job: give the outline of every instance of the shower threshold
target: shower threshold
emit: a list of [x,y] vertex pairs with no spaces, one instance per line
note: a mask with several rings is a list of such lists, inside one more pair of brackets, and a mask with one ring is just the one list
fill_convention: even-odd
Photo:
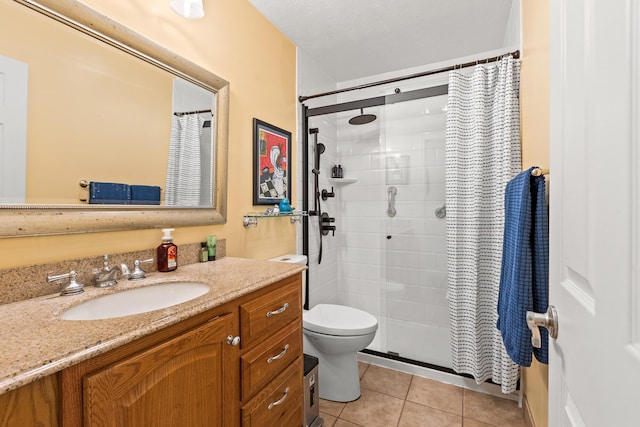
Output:
[[488,380],[478,385],[475,380],[471,375],[458,373],[450,368],[403,357],[394,352],[382,352],[368,349],[364,349],[358,353],[358,361],[368,363],[392,369],[445,383],[452,384],[472,390],[490,394],[497,396],[514,400],[519,400],[520,381],[518,381],[516,391],[509,395],[502,394],[500,385]]

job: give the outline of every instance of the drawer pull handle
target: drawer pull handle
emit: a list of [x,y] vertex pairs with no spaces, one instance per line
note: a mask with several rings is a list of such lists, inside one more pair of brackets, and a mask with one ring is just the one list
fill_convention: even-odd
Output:
[[267,312],[266,315],[267,318],[269,318],[273,316],[274,315],[283,313],[288,307],[288,303],[285,303],[282,307],[276,310]]
[[283,396],[278,400],[269,404],[268,407],[269,410],[273,409],[272,408],[281,404],[284,402],[291,388],[287,387],[284,392]]
[[275,356],[272,356],[268,358],[267,363],[269,364],[276,360],[278,360],[285,356],[286,353],[290,345],[288,344],[286,344],[282,352]]

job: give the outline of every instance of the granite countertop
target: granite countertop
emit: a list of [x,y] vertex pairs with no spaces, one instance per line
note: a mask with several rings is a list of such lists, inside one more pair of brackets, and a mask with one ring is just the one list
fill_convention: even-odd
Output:
[[[0,306],[0,394],[11,390],[149,334],[254,291],[306,269],[304,265],[225,257],[217,261],[181,266],[172,273],[149,273],[145,279],[136,281],[120,280],[114,288],[101,289],[85,285],[85,292],[75,296],[62,296],[58,293]],[[117,318],[86,321],[66,320],[60,319],[60,313],[67,308],[101,295],[155,284],[188,281],[203,283],[212,288],[208,293],[185,303],[159,310]]]

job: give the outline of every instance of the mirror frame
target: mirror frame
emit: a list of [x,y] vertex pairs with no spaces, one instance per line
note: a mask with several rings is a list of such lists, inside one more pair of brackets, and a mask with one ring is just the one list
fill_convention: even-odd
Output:
[[212,208],[196,207],[192,208],[147,206],[105,205],[96,206],[80,205],[52,205],[0,204],[0,238],[28,236],[37,236],[161,228],[166,227],[210,225],[226,223],[227,213],[228,132],[229,112],[229,82],[83,4],[75,0],[13,0],[18,3],[59,21],[106,43],[215,93],[216,97],[216,144],[214,148],[215,170],[215,204]]

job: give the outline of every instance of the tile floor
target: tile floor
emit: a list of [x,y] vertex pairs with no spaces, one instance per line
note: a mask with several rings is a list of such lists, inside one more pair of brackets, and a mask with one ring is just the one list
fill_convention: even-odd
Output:
[[501,398],[468,390],[460,387],[365,363],[360,363],[361,397],[354,402],[342,403],[320,400],[320,416],[325,420],[324,427],[514,427],[526,427],[523,414],[516,401]]

